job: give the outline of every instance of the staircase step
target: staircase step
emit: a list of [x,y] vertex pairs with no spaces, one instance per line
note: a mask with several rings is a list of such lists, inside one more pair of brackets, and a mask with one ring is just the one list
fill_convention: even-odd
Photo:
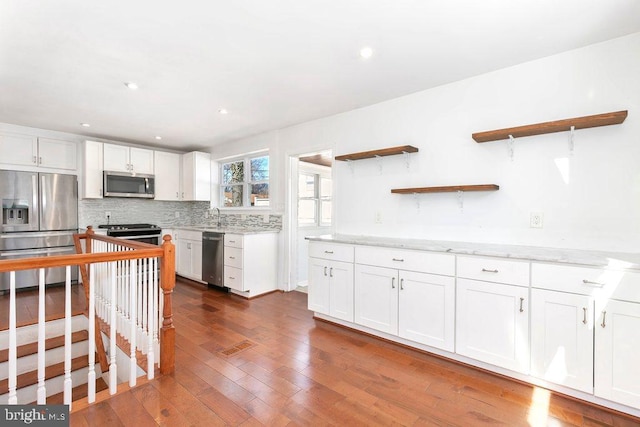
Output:
[[[77,386],[72,389],[72,401],[78,400],[88,396],[88,384],[85,383]],[[47,405],[64,404],[64,392],[47,397]],[[101,377],[96,379],[96,393],[109,388],[107,384]],[[35,404],[36,402],[31,403]]]
[[[38,372],[36,370],[19,375],[17,378],[17,388],[22,388],[38,383]],[[45,374],[45,380],[53,378],[64,374],[64,362],[63,362],[46,367]],[[85,355],[72,359],[71,371],[76,370],[88,366],[88,355]],[[0,380],[0,395],[4,394],[9,392],[8,387],[8,379]]]
[[[17,356],[18,358],[38,353],[38,342],[27,344],[17,347]],[[45,350],[48,350],[64,346],[64,335],[55,337],[45,340]],[[71,336],[72,343],[80,342],[88,339],[88,331],[83,330],[72,333],[72,338]],[[8,349],[0,350],[0,363],[7,362],[8,360]]]

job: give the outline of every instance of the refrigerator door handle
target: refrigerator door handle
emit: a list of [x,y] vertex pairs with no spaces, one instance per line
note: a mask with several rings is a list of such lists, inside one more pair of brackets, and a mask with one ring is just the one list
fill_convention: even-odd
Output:
[[10,252],[6,251],[0,252],[0,257],[21,256],[25,256],[38,255],[59,253],[63,252],[70,253],[70,247],[63,247],[61,248],[49,248],[45,249],[23,250]]
[[68,236],[72,235],[77,231],[73,230],[68,231],[52,232],[42,232],[38,233],[30,232],[26,235],[23,233],[18,232],[14,233],[8,233],[0,234],[0,239],[22,239],[26,237],[32,238],[51,237]]

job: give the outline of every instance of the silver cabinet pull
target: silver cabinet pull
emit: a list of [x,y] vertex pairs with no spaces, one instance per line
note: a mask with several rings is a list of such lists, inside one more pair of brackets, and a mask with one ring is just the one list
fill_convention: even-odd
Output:
[[235,257],[233,256],[229,256],[230,259],[235,259]]
[[585,307],[583,307],[583,319],[582,323],[585,324],[587,324],[587,308]]
[[404,259],[398,258],[392,258],[392,261],[399,262],[404,262]]
[[395,277],[393,277],[392,280],[392,288],[395,289]]
[[179,192],[176,192],[176,198],[179,198]]
[[404,278],[403,278],[401,279],[400,280],[400,290],[404,290],[403,284],[404,282]]
[[325,265],[324,270],[324,276],[327,276],[327,268]]
[[496,269],[488,269],[482,268],[481,272],[482,271],[483,272],[498,273],[498,270]]
[[582,282],[586,285],[598,287],[604,287],[605,285],[605,283],[598,282],[592,281],[585,279],[583,279]]
[[37,164],[37,157],[35,156],[33,156],[33,163],[36,164]]
[[231,280],[235,280],[235,277],[229,276],[230,281]]
[[326,250],[323,252],[326,254],[332,254],[335,252]]
[[601,326],[603,328],[607,327],[606,326],[605,320],[606,318],[606,311],[603,311],[602,314],[603,314]]
[[519,310],[521,313],[524,312],[523,306],[524,298],[521,297],[520,300],[520,306]]
[[38,164],[42,164],[42,157],[39,157],[39,161]]
[[330,270],[329,274],[331,278],[332,276],[333,278],[333,267],[331,267]]
[[229,240],[229,243],[236,243],[235,240]]

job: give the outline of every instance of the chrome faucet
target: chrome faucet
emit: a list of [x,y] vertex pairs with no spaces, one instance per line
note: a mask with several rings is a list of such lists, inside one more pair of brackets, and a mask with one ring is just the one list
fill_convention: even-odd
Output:
[[216,224],[217,228],[221,228],[221,222],[220,213],[220,209],[217,207],[213,208],[216,210],[217,214],[217,222]]

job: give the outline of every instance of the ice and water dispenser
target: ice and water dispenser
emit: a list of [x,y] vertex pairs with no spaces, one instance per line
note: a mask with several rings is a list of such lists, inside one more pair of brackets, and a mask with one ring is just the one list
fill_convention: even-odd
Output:
[[20,225],[29,224],[29,207],[24,204],[21,204],[19,200],[12,200],[2,199],[2,225]]

